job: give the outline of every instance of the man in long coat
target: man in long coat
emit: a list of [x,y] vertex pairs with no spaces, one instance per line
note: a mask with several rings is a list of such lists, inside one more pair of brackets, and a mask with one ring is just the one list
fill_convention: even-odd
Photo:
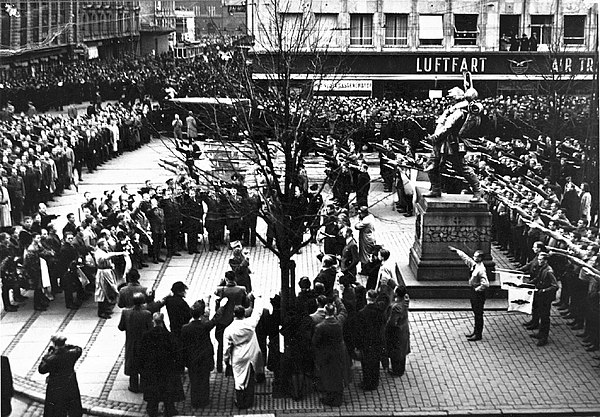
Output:
[[138,270],[133,269],[126,274],[126,279],[127,285],[123,287],[119,290],[118,301],[118,307],[123,308],[130,308],[134,306],[134,295],[140,293],[145,295],[147,291],[147,288],[139,283],[140,276]]
[[219,286],[215,292],[216,296],[220,297],[220,304],[226,302],[225,309],[222,316],[217,321],[215,333],[215,337],[218,343],[217,352],[217,372],[222,372],[223,360],[223,349],[224,351],[223,341],[225,329],[233,322],[234,314],[234,307],[240,305],[245,305],[247,302],[247,294],[245,288],[237,285],[230,274],[226,274],[225,277],[226,281],[224,286]]
[[208,312],[206,312],[206,304],[202,299],[193,304],[192,309],[192,321],[184,326],[181,331],[184,364],[188,369],[188,373],[190,380],[190,390],[191,404],[193,408],[198,408],[207,406],[209,402],[210,374],[214,367],[214,350],[210,335],[211,331],[223,314],[224,306],[219,309],[212,319],[208,319]]
[[143,335],[152,328],[152,313],[142,307],[145,301],[145,295],[142,293],[135,293],[132,298],[133,300],[133,308],[123,310],[120,322],[118,326],[119,330],[126,332],[125,356],[125,362],[124,373],[129,376],[129,391],[136,393],[139,392],[139,381],[140,363],[139,359],[140,351],[140,346]]
[[377,294],[376,290],[369,290],[367,294],[367,305],[358,312],[358,323],[359,335],[358,339],[362,355],[361,364],[363,375],[363,379],[361,387],[364,391],[377,389],[379,382],[379,363],[383,354],[383,327],[385,323],[384,310],[386,306],[376,302]]
[[175,339],[165,327],[164,322],[164,314],[155,312],[152,319],[154,327],[143,335],[140,352],[140,370],[144,399],[147,403],[147,412],[150,417],[158,417],[158,405],[162,400],[165,409],[164,416],[171,417],[179,414],[174,405],[175,402],[182,401],[185,397],[181,378],[177,344]]
[[236,406],[241,409],[249,408],[253,406],[254,397],[255,375],[264,373],[263,365],[263,359],[256,335],[256,327],[263,311],[263,307],[259,305],[257,308],[253,309],[251,316],[246,319],[246,309],[242,306],[236,306],[234,310],[234,321],[225,329],[224,338],[224,342],[228,347],[226,352],[225,361],[232,366],[236,395]]
[[356,224],[355,229],[359,230],[359,256],[361,264],[361,268],[370,262],[371,256],[374,252],[376,243],[375,234],[374,217],[369,212],[367,207],[360,207],[359,212],[359,220]]
[[197,199],[196,190],[190,187],[188,195],[184,197],[183,204],[181,207],[182,219],[182,231],[186,234],[187,240],[187,245],[188,253],[191,254],[198,253],[198,240],[199,234],[203,234],[203,227],[202,220],[204,215],[204,211],[201,200]]
[[65,344],[66,338],[61,335],[55,335],[51,337],[51,345],[47,353],[43,358],[37,370],[42,374],[48,374],[44,411],[44,417],[60,417],[68,415],[70,417],[78,417],[82,416],[82,409],[81,398],[76,375],[74,369],[74,365],[82,354],[82,349],[77,346]]
[[172,294],[165,298],[165,304],[169,317],[171,332],[178,340],[180,340],[182,326],[187,324],[191,318],[191,310],[184,298],[188,287],[183,282],[179,281],[173,284],[171,290]]
[[325,305],[325,312],[326,316],[324,320],[316,325],[312,340],[312,344],[315,351],[315,375],[317,379],[317,389],[324,394],[320,401],[326,405],[340,407],[343,401],[343,391],[344,385],[349,381],[349,371],[346,347],[343,338],[343,326],[347,317],[347,312],[342,302],[337,302],[336,304],[339,310],[336,316],[336,307],[332,304]]

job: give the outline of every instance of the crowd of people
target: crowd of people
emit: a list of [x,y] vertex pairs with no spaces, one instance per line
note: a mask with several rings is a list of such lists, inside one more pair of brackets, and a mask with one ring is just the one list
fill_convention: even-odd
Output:
[[511,33],[508,35],[503,33],[500,39],[500,51],[537,51],[539,44],[539,40],[536,33],[532,33],[529,38],[524,32],[521,37],[516,33]]
[[124,98],[128,101],[142,100],[146,95],[155,101],[176,95],[180,97],[193,96],[211,97],[218,96],[221,92],[215,79],[216,75],[214,69],[219,65],[226,65],[230,62],[240,62],[232,57],[240,50],[234,46],[236,41],[232,38],[206,39],[200,42],[201,53],[192,59],[186,60],[177,60],[170,54],[139,56],[132,55],[108,60],[82,60],[60,63],[42,71],[14,71],[9,77],[0,83],[0,108],[4,108],[8,102],[12,103],[18,112],[26,112],[30,101],[42,112],[53,108],[61,109],[71,103],[79,103],[95,100],[97,93],[105,100],[119,100]]
[[[231,181],[209,184],[182,165],[165,185],[148,182],[137,191],[125,186],[97,197],[85,192],[79,217],[69,212],[65,228],[57,231],[44,203],[79,181],[84,165],[88,172],[121,152],[135,149],[150,139],[152,125],[148,120],[149,103],[132,99],[109,105],[95,100],[83,117],[71,111],[63,117],[38,114],[32,102],[26,115],[14,115],[14,107],[0,123],[3,147],[0,251],[4,310],[12,312],[27,299],[22,290],[33,290],[33,308],[44,311],[57,293],[64,292],[66,308],[75,309],[93,295],[99,318],[109,320],[116,305],[125,309],[118,327],[126,333],[125,371],[131,392],[143,392],[150,416],[155,416],[162,401],[167,415],[176,415],[175,403],[183,399],[182,373],[187,367],[193,408],[206,407],[210,397],[209,377],[213,368],[233,377],[239,409],[253,406],[254,384],[264,382],[264,366],[273,371],[281,392],[299,400],[316,388],[324,405],[341,406],[354,359],[361,362],[363,391],[378,389],[381,368],[396,376],[404,375],[410,347],[408,316],[409,296],[389,250],[377,244],[374,218],[370,212],[369,191],[372,180],[363,154],[364,146],[373,146],[380,154],[380,174],[386,192],[398,192],[396,208],[410,217],[414,212],[414,171],[426,168],[426,131],[433,132],[437,117],[448,104],[446,100],[381,100],[370,98],[324,98],[321,120],[327,133],[318,150],[328,161],[328,180],[333,200],[326,203],[301,166],[296,176],[290,235],[295,248],[322,238],[321,270],[315,278],[302,277],[293,307],[282,320],[278,295],[267,301],[253,295],[248,249],[260,241],[267,247],[276,248],[275,232],[264,207],[269,205],[269,190],[248,187],[242,173],[233,174]],[[524,136],[522,130],[539,133],[549,111],[540,97],[493,97],[481,100],[483,114],[487,116],[486,135],[470,138],[467,162],[476,173],[492,214],[492,233],[496,242],[529,275],[537,290],[532,320],[526,323],[542,347],[548,342],[550,307],[553,300],[592,352],[598,350],[600,273],[597,205],[580,168],[588,162],[586,143],[573,137]],[[230,268],[215,288],[216,312],[210,317],[211,300],[199,300],[190,307],[186,300],[187,284],[175,282],[168,297],[155,301],[152,289],[139,284],[139,271],[152,262],[157,264],[184,251],[197,253],[206,233],[209,252],[231,248]],[[130,62],[130,74],[137,65],[150,70],[131,77],[130,86],[175,72],[181,74],[178,94],[200,88],[206,80],[192,71],[194,60],[179,68],[165,57]],[[560,111],[575,132],[591,106],[587,99],[571,98]],[[461,192],[466,188],[463,179],[446,169],[443,192]],[[470,340],[482,340],[483,304],[480,299]],[[81,353],[58,336],[52,348],[68,350],[73,363]],[[257,217],[267,218],[267,234],[257,236]],[[486,284],[482,279],[471,286],[484,297]],[[39,372],[52,372],[50,351]],[[283,354],[279,354],[279,325],[286,344]],[[214,327],[217,342],[216,361],[210,333]],[[219,60],[227,60],[227,52],[213,50]],[[169,327],[164,321],[163,306],[169,316]],[[475,254],[474,266],[484,254]],[[359,219],[350,221],[355,209]]]

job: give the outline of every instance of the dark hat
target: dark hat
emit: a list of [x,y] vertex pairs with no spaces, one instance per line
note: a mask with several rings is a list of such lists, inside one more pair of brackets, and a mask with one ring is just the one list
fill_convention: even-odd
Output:
[[311,284],[310,279],[307,277],[305,276],[301,278],[300,279],[298,284],[301,289],[306,289],[310,288]]
[[177,281],[172,285],[171,292],[176,293],[178,293],[188,289],[187,285],[185,284],[181,281]]

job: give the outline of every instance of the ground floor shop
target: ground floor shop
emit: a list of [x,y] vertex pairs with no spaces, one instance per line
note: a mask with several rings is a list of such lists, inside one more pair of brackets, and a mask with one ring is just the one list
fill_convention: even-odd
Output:
[[[431,52],[381,53],[337,53],[319,57],[322,66],[320,71],[311,70],[316,54],[304,54],[297,56],[293,63],[292,77],[300,84],[310,82],[320,94],[337,95],[351,95],[381,97],[401,97],[422,98],[444,96],[447,90],[461,84],[464,72],[470,72],[476,88],[482,96],[495,96],[501,94],[546,94],[556,92],[560,94],[591,94],[597,79],[597,55],[590,52],[482,52],[478,53],[462,52]],[[253,59],[254,79],[266,81],[273,78],[267,65],[262,65],[262,55],[255,55]]]

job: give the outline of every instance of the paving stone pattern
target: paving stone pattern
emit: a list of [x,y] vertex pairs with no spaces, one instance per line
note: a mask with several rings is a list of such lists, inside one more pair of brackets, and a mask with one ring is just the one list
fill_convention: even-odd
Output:
[[[406,375],[395,379],[382,372],[379,390],[365,393],[357,386],[361,379],[360,363],[354,362],[353,380],[346,390],[343,407],[338,408],[322,407],[315,392],[300,401],[272,397],[272,375],[268,371],[266,384],[257,385],[255,405],[248,413],[253,414],[341,416],[430,415],[524,413],[541,415],[579,412],[600,415],[600,372],[591,366],[594,362],[590,353],[586,352],[563,319],[553,311],[549,346],[538,348],[521,325],[526,316],[500,311],[487,311],[483,341],[476,343],[467,342],[463,334],[471,330],[472,314],[468,311],[413,311],[410,315],[412,352],[409,356]],[[69,335],[69,342],[84,347],[84,353],[77,365],[77,373],[84,404],[89,415],[144,415],[145,405],[140,395],[127,391],[128,379],[123,373],[124,334],[116,328],[121,314],[117,307],[111,320],[98,319],[96,304],[89,300],[77,311],[66,310],[61,293],[46,312],[33,312],[31,298],[15,313],[2,314],[0,322],[0,350],[10,358],[17,390],[28,398],[13,415],[40,416],[45,392],[45,377],[37,372],[37,366],[48,345],[49,336],[59,330]],[[207,245],[201,245],[203,253],[172,258],[159,265],[152,264],[141,271],[141,284],[154,288],[158,299],[166,295],[175,281],[185,281],[189,287],[187,298],[189,304],[213,292],[228,267],[231,251],[207,252]],[[78,194],[68,192],[51,206],[50,212],[64,214],[78,206],[85,190],[99,193],[106,189],[117,188],[124,180],[125,166],[130,186],[133,190],[147,178],[163,180],[168,175],[153,165],[162,155],[162,144],[155,140],[150,145],[112,161],[92,175],[85,175]],[[378,219],[377,236],[397,257],[398,262],[408,262],[407,254],[414,234],[414,219],[401,216],[393,211],[393,198],[383,194],[380,185],[374,184],[373,199],[382,200],[372,209]],[[176,405],[182,415],[219,416],[244,414],[233,407],[234,392],[232,379],[213,372],[211,376],[211,404],[205,409],[193,410],[190,405],[188,378],[183,376],[187,400]],[[254,291],[269,298],[277,291],[279,279],[278,261],[274,255],[260,245],[251,249],[250,258]],[[320,251],[319,245],[308,245],[297,258],[296,276],[316,277],[319,267],[316,256]],[[498,265],[510,268],[510,263],[495,248],[492,253]]]

